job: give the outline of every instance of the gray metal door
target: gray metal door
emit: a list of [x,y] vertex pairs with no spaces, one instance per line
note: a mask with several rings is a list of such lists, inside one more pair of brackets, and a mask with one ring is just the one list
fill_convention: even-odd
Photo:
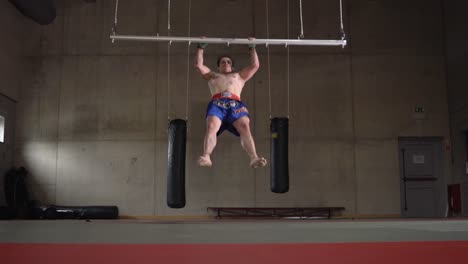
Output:
[[442,138],[399,138],[400,160],[400,170],[401,202],[402,216],[419,218],[444,217],[446,208],[446,200],[445,181],[443,175],[443,159]]

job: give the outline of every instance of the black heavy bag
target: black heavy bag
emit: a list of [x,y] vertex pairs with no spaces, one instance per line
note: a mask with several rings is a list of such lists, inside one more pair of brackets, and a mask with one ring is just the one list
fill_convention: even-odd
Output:
[[16,213],[14,209],[10,207],[2,206],[0,206],[0,220],[10,220],[15,218],[16,217]]
[[41,25],[47,25],[53,22],[56,17],[56,8],[53,0],[9,0],[23,15],[30,18],[36,22]]
[[12,168],[5,173],[4,183],[6,203],[10,210],[12,210],[16,218],[27,219],[28,217],[31,201],[29,193],[27,186],[27,182],[28,171],[23,167],[18,168]]
[[185,120],[179,119],[175,119],[170,121],[168,132],[169,136],[168,149],[168,157],[167,200],[168,207],[175,208],[183,208],[186,202],[185,195],[185,169],[186,147],[186,135],[187,125]]
[[41,219],[45,218],[46,219],[117,219],[119,214],[118,207],[116,206],[70,206],[50,205],[49,207],[45,208],[41,216]]
[[271,178],[271,191],[275,193],[283,193],[288,192],[289,188],[289,178],[288,155],[288,118],[282,117],[278,117],[271,120]]

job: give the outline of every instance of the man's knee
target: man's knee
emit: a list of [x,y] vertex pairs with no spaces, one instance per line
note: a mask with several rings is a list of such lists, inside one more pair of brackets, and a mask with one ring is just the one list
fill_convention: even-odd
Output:
[[236,129],[237,129],[239,133],[246,132],[250,131],[250,123],[248,118],[242,118],[236,121]]
[[207,125],[207,131],[210,133],[215,133],[219,130],[220,126],[220,122],[217,122],[217,120],[208,120]]

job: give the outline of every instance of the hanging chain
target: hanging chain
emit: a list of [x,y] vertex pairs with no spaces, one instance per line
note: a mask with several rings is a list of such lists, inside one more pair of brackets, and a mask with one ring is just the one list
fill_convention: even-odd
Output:
[[[167,80],[168,98],[168,120],[170,120],[170,108],[170,94],[171,96],[170,89],[170,50],[171,42],[169,42],[167,48]],[[168,34],[170,37],[170,0],[168,0]]]
[[170,100],[171,95],[170,90],[170,45],[168,45],[167,48],[167,54],[168,52],[167,61],[168,61],[167,66],[167,80],[168,98],[168,120],[170,120],[170,107],[171,109]]
[[[287,116],[289,120],[290,110],[290,47],[288,44],[287,49]],[[289,39],[290,33],[289,26],[290,26],[289,19],[290,21],[289,12],[289,0],[287,0],[287,38]]]
[[304,38],[304,34],[303,21],[303,15],[302,4],[302,0],[300,0],[300,16],[301,30],[300,35],[297,37],[301,39]]
[[[186,121],[188,121],[189,97],[189,89],[190,69],[190,43],[191,45],[190,41],[187,46],[187,74],[186,93]],[[188,35],[190,38],[191,34],[191,0],[189,0],[188,13]]]
[[[269,104],[269,114],[270,120],[272,117],[272,109],[271,90],[271,81],[270,62],[270,50],[268,44],[267,47],[267,60],[268,68],[267,66],[268,74],[268,84]],[[269,2],[270,1],[266,0],[266,21],[267,35],[267,39],[269,39],[269,6],[268,4]]]

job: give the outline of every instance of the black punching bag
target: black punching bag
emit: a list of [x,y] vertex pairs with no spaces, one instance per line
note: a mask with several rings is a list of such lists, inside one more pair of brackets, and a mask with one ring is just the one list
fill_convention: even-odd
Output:
[[289,177],[288,154],[288,118],[284,117],[279,117],[271,119],[271,161],[270,165],[271,175],[271,191],[275,193],[284,193],[288,192],[289,188]]
[[185,170],[186,148],[186,135],[187,125],[185,120],[179,119],[175,119],[170,121],[168,132],[169,136],[168,149],[167,194],[167,203],[170,208],[183,208],[186,202],[185,195]]

